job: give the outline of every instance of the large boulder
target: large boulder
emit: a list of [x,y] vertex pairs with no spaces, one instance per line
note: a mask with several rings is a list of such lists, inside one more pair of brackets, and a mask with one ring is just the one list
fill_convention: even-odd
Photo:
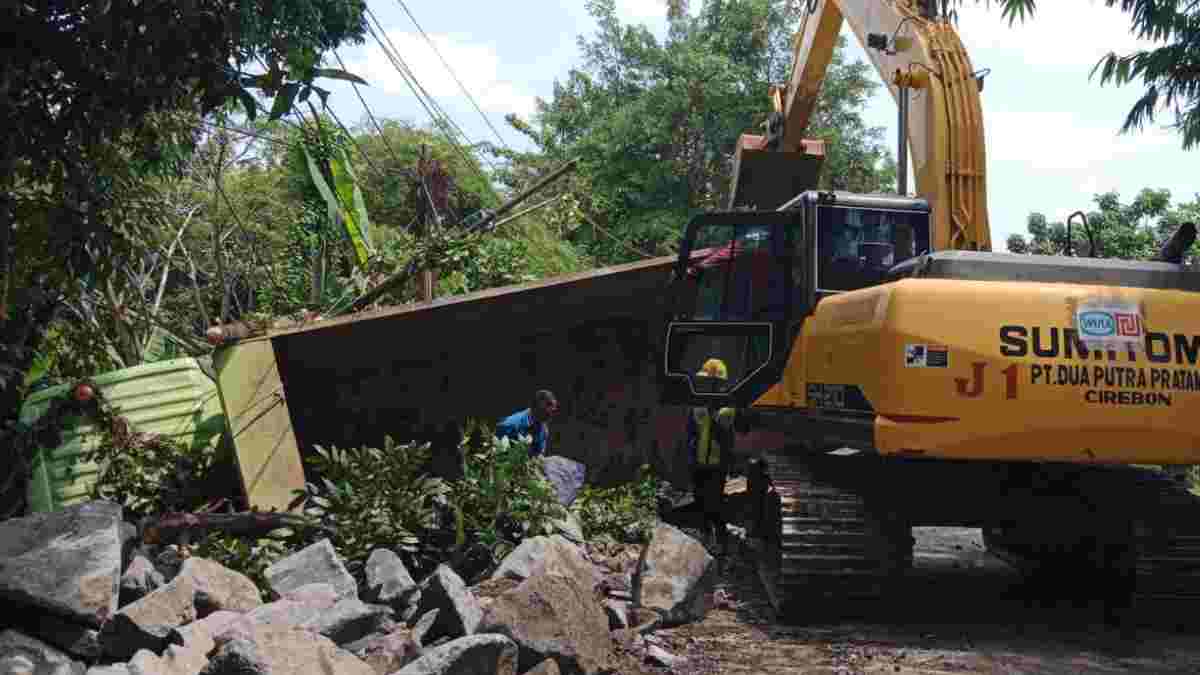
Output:
[[662,614],[664,625],[676,625],[702,619],[707,611],[707,595],[712,591],[716,575],[715,561],[700,542],[672,526],[659,522],[655,528],[650,540],[643,550],[638,566],[638,574],[634,586],[634,605],[654,609]]
[[400,616],[409,619],[419,605],[420,599],[419,586],[413,579],[398,555],[388,549],[375,549],[370,555],[365,566],[366,586],[363,592],[363,599],[368,602],[388,605]]
[[183,638],[183,642],[169,645],[160,655],[145,649],[138,651],[129,662],[130,670],[136,675],[198,675],[208,664],[207,655],[214,649],[215,645],[209,625],[203,620],[189,624]]
[[309,632],[278,625],[259,625],[251,628],[246,635],[222,642],[218,637],[218,648],[203,671],[202,675],[333,675],[377,675],[372,668],[353,654],[339,648],[330,639]]
[[482,634],[459,638],[427,651],[393,675],[515,675],[520,672],[517,668],[518,650],[512,641],[500,635],[490,634]]
[[537,574],[493,600],[479,625],[478,633],[496,633],[512,639],[519,646],[519,671],[526,671],[548,658],[555,661],[564,675],[592,675],[610,671],[612,652],[608,620],[591,588],[573,577],[554,574]]
[[83,664],[75,661],[65,654],[41,641],[13,630],[0,631],[0,675],[23,675],[27,673],[31,675],[83,675],[86,669]]
[[358,589],[354,578],[349,574],[329,539],[323,539],[269,566],[264,574],[273,591],[280,595],[312,583],[327,583],[332,586],[341,598],[350,597],[357,597]]
[[26,632],[74,656],[91,661],[98,659],[103,654],[103,644],[101,639],[100,630],[84,624],[71,621],[52,614],[41,613],[27,618],[22,624]]
[[117,611],[119,582],[122,570],[121,506],[112,502],[93,501],[72,506],[56,512],[36,514],[0,522],[0,600],[32,607],[73,619],[98,628]]
[[420,656],[421,647],[412,637],[410,629],[398,628],[387,634],[370,636],[345,647],[373,668],[378,675],[390,675],[416,659]]
[[543,468],[545,477],[555,490],[560,504],[567,508],[573,503],[582,487],[586,477],[586,465],[562,456],[553,455],[542,458]]
[[318,613],[298,626],[300,628],[314,632],[329,638],[340,646],[360,639],[376,631],[390,614],[390,609],[384,606],[367,604],[356,598],[344,598],[332,607]]
[[130,563],[126,568],[120,580],[120,602],[122,606],[136,601],[166,583],[163,576],[145,556],[139,554],[133,556]]
[[433,625],[426,634],[426,640],[435,641],[442,637],[456,638],[475,633],[482,614],[482,609],[478,600],[466,586],[460,577],[449,566],[441,564],[420,585],[421,601],[418,613],[424,613],[436,609],[438,613]]
[[101,637],[106,653],[116,658],[131,658],[141,648],[157,653],[165,649],[173,629],[196,620],[194,604],[195,587],[191,577],[180,575],[175,579],[139,600],[122,608],[102,629]]
[[584,558],[580,548],[560,535],[534,537],[526,539],[503,560],[492,575],[492,579],[507,578],[522,581],[531,577],[539,568],[548,573],[576,577],[584,583],[591,584],[596,577],[595,568]]
[[223,610],[239,612],[248,612],[260,606],[262,602],[259,590],[251,580],[243,574],[229,569],[213,561],[192,556],[184,562],[176,579],[187,576],[192,580],[195,591],[194,603],[198,617],[204,617],[214,612]]

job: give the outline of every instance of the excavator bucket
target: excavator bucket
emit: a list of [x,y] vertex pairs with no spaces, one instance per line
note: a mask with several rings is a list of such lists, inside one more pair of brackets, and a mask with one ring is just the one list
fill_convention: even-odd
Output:
[[729,205],[730,210],[742,207],[750,207],[756,210],[774,210],[803,191],[815,189],[824,157],[824,142],[807,140],[801,142],[801,151],[764,150],[765,140],[763,136],[741,134],[735,150],[733,181]]

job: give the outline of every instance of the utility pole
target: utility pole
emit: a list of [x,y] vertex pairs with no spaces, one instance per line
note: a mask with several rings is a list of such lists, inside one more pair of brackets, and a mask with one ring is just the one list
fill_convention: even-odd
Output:
[[[435,183],[441,188],[443,170],[438,161],[429,159],[429,146],[422,143],[416,172],[417,184],[417,210],[421,236],[426,237],[432,236],[435,228],[440,228],[441,218],[438,202],[442,199],[444,190],[440,189],[436,190],[438,196],[435,200],[435,190],[431,189],[431,184]],[[433,301],[436,278],[436,272],[430,267],[421,270],[418,279],[419,292],[423,302]]]

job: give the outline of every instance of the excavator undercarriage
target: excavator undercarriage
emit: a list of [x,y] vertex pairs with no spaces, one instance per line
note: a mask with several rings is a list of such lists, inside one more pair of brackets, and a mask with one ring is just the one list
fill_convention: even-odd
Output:
[[1130,610],[1200,600],[1200,500],[1175,478],[1153,467],[1046,465],[1005,462],[971,462],[815,454],[808,448],[798,446],[766,455],[754,463],[749,486],[754,510],[751,534],[761,539],[760,576],[776,609],[788,619],[827,618],[860,609],[877,615],[878,602],[912,581],[913,547],[912,526],[981,527],[988,550],[1023,573],[1032,588],[1105,603],[1110,621],[1117,622]]

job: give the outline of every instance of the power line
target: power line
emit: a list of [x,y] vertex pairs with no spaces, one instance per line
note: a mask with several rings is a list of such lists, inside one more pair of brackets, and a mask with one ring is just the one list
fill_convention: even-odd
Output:
[[[383,129],[375,117],[370,108],[361,94],[356,83],[351,82],[351,85],[358,99],[364,108],[371,122],[379,134],[383,142],[385,147],[398,166],[404,165],[399,156],[390,144]],[[334,55],[343,71],[348,71],[347,67],[335,49]]]
[[483,112],[472,95],[457,77],[453,69],[442,56],[440,52],[409,10],[403,0],[396,0],[412,21],[425,40],[429,45],[468,99],[487,125],[492,131],[503,146],[511,152],[511,148],[507,144],[493,125],[487,116]]
[[[405,81],[426,111],[437,125],[442,127],[452,145],[469,165],[473,167],[491,191],[491,184],[476,163],[472,161],[458,142],[455,132],[465,140],[468,145],[474,145],[462,130],[427,92],[411,70],[399,55],[399,51],[383,29],[382,25],[369,8],[366,8],[368,15],[378,28],[378,32],[383,34],[383,40],[369,23],[368,30]],[[431,108],[438,110],[436,114]],[[383,44],[386,39],[387,47]]]

